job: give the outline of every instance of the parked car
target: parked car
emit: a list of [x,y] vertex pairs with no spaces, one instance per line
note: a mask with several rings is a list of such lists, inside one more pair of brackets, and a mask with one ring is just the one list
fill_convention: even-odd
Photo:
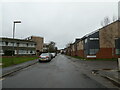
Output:
[[52,57],[53,56],[49,53],[42,53],[39,57],[39,62],[42,61],[51,61]]
[[56,56],[56,53],[51,53],[53,58]]

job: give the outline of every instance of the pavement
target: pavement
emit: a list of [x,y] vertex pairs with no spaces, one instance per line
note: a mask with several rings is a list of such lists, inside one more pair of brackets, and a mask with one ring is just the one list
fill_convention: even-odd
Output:
[[116,70],[101,70],[97,72],[99,73],[99,74],[104,77],[108,79],[113,82],[113,83],[119,87],[120,87],[120,71]]
[[[100,61],[92,61],[92,64],[91,61],[86,61],[73,58],[63,55],[58,55],[58,56],[54,58],[51,62],[47,63],[36,63],[39,61],[35,60],[31,61],[21,64],[17,65],[11,67],[3,68],[3,75],[6,74],[7,74],[5,78],[2,79],[3,84],[3,88],[116,88],[116,86],[119,87],[119,73],[117,70],[113,70],[113,69],[117,69],[116,64],[117,66],[117,62],[113,61],[112,63],[108,61],[105,61],[104,63]],[[104,77],[110,80],[111,78],[112,82],[112,83],[107,80],[102,78]],[[13,73],[8,74],[6,73],[11,72]],[[16,73],[15,73],[16,71],[20,71]],[[103,77],[101,77],[97,76],[99,75]],[[113,83],[113,82],[115,82],[115,86]],[[31,66],[32,67],[30,67],[27,66]]]
[[103,77],[109,80],[114,84],[119,87],[120,87],[120,71],[118,69],[118,65],[117,61],[99,61],[95,60],[91,61],[87,60],[81,60],[68,56],[66,57],[70,59],[76,64],[78,63],[82,63],[80,64],[84,66],[84,68],[86,68],[89,72],[90,70],[92,74],[97,75],[98,74]]
[[[2,75],[0,77],[3,77],[6,76],[12,73],[19,71],[19,70],[21,70],[27,67],[36,64],[38,62],[38,60],[32,60],[32,61],[30,61],[12,66],[10,66],[10,67],[0,68],[0,71],[2,71]],[[2,69],[2,70],[1,70]]]

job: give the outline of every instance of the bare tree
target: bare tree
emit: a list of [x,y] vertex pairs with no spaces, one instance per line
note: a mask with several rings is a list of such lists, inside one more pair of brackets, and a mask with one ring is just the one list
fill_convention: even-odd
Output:
[[107,15],[105,18],[104,16],[104,24],[105,26],[109,24],[110,23],[110,19]]
[[114,14],[112,19],[114,23],[117,19],[117,18]]
[[57,47],[55,47],[56,43],[52,41],[50,41],[49,45],[48,45],[49,47],[48,51],[51,52],[56,52]]
[[101,26],[104,26],[103,21],[101,21]]
[[101,21],[101,26],[105,26],[109,24],[110,23],[110,19],[107,15],[106,18],[105,16],[103,21]]
[[66,44],[66,47],[68,47],[73,43],[71,42],[70,42]]

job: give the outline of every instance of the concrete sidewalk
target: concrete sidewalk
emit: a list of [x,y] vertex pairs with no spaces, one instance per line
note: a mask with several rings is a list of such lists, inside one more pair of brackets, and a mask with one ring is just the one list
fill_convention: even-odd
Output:
[[96,73],[99,73],[102,77],[106,77],[104,78],[108,79],[118,86],[120,87],[120,71],[116,70],[101,70]]
[[38,62],[37,58],[36,60],[34,60],[23,63],[12,66],[4,68],[0,68],[0,71],[2,71],[2,75],[0,75],[0,77],[3,77],[8,75],[14,72],[16,72],[29,66],[36,64]]
[[82,60],[78,59],[68,56],[66,57],[68,58],[74,62],[75,63],[79,65],[80,66],[84,66],[87,70],[92,72],[92,74],[98,74],[103,77],[108,79],[108,80],[113,82],[111,83],[115,83],[119,88],[120,86],[120,71],[118,71],[118,65],[117,61],[104,61],[100,60],[102,61],[98,60],[100,61],[95,60],[91,61],[93,60]]

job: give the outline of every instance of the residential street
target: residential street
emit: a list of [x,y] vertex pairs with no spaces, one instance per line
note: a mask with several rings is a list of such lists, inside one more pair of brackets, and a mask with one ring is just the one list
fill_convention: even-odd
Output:
[[[86,61],[80,60],[82,61],[75,59],[72,58],[72,59],[68,56],[63,55],[59,54],[50,62],[48,62],[38,63],[22,70],[11,75],[7,77],[3,78],[3,83],[2,81],[3,87],[4,88],[107,88],[107,87],[111,88],[115,88],[116,86],[114,85],[109,81],[105,79],[99,75],[95,75],[91,73],[91,70],[95,68],[93,66],[92,68],[92,64],[90,64],[91,66],[86,66],[86,65],[82,63]],[[103,66],[97,66],[99,67],[94,69],[99,69]],[[114,67],[112,68],[117,68],[115,67]],[[76,63],[77,61],[77,65]],[[96,65],[98,65],[97,63]],[[116,65],[116,62],[115,63]]]

